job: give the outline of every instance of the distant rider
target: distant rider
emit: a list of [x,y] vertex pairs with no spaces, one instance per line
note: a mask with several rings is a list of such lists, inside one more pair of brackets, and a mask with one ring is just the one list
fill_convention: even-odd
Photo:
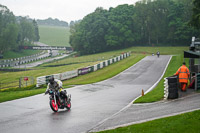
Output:
[[158,52],[157,50],[157,56],[159,59],[160,54],[159,50]]
[[[54,77],[50,77],[49,80],[49,84],[48,82],[47,88],[45,94],[49,93],[50,90],[54,90],[59,92],[60,95],[58,96],[63,96],[67,98],[67,96],[65,92],[63,91],[62,82],[59,80],[58,79],[54,79]],[[64,104],[66,103],[65,101]]]

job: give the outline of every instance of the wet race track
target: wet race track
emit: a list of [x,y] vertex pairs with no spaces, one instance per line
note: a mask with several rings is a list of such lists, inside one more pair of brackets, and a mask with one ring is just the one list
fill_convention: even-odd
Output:
[[55,113],[50,109],[49,102],[49,97],[42,94],[30,97],[12,101],[0,103],[0,132],[3,133],[53,133],[57,132],[64,133],[81,133],[87,132],[94,128],[103,122],[108,118],[120,111],[130,103],[136,98],[141,95],[142,88],[145,92],[150,88],[159,80],[165,69],[167,64],[170,60],[170,56],[166,56],[162,55],[158,59],[157,56],[150,56],[146,57],[135,65],[131,67],[125,71],[114,77],[108,80],[101,82],[93,84],[78,86],[68,89],[67,92],[72,95],[72,107],[70,111],[60,109],[59,112]]

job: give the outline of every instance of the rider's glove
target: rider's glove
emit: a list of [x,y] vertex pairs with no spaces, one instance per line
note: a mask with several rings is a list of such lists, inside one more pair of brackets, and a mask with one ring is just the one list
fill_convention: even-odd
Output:
[[49,93],[48,89],[45,93],[45,95]]

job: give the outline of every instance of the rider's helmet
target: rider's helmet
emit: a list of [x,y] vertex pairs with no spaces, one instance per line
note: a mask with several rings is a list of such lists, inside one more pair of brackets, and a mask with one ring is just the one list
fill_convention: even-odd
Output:
[[49,80],[49,82],[52,86],[54,83],[54,77],[50,77]]

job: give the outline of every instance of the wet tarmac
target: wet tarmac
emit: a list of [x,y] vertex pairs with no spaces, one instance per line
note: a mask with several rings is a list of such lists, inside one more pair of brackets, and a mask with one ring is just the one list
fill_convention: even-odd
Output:
[[[86,85],[76,86],[67,90],[72,96],[72,107],[70,111],[66,110],[59,110],[59,112],[55,113],[50,109],[48,96],[44,96],[43,94],[2,103],[0,103],[0,131],[3,133],[19,133],[23,132],[32,133],[52,133],[56,132],[69,133],[82,133],[90,131],[96,127],[101,123],[109,118],[124,108],[132,102],[136,98],[141,95],[142,88],[145,91],[149,90],[158,81],[165,70],[166,66],[170,59],[170,56],[165,56],[163,55],[158,58],[155,56],[148,56],[143,59],[139,62],[125,71],[116,76],[112,78],[98,83]],[[138,119],[143,116],[137,115]]]
[[104,121],[89,131],[94,132],[113,129],[117,128],[131,125],[145,122],[166,117],[168,117],[176,115],[193,111],[198,110],[200,110],[200,93],[195,92],[195,91],[190,89],[186,92],[179,92],[179,98],[177,99],[163,100],[158,102],[150,103],[136,104],[132,104],[128,107],[120,111],[105,121]]

